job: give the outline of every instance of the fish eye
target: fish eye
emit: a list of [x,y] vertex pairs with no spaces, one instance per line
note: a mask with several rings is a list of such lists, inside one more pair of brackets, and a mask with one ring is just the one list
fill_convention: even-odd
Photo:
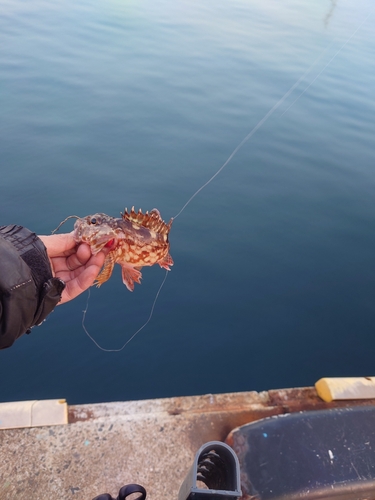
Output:
[[95,225],[97,222],[97,220],[94,216],[92,219],[91,217],[90,223]]

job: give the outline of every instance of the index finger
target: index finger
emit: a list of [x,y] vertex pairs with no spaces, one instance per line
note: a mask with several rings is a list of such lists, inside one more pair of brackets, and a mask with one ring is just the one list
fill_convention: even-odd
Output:
[[77,245],[73,237],[73,232],[69,233],[57,234],[47,236],[43,235],[39,237],[44,244],[47,250],[48,255],[50,258],[63,255],[66,253],[69,254]]

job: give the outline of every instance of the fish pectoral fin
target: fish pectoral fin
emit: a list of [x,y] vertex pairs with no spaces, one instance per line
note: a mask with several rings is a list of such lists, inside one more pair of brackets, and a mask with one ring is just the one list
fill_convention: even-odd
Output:
[[115,256],[114,252],[110,252],[105,259],[103,267],[101,271],[97,277],[94,283],[98,287],[99,287],[104,283],[111,277],[115,263]]
[[163,259],[158,262],[159,266],[169,271],[171,266],[174,264],[173,260],[170,254],[168,253]]
[[142,273],[138,270],[142,268],[138,268],[136,269],[131,266],[127,265],[122,265],[122,276],[123,282],[130,292],[134,290],[134,282],[135,282],[139,284],[141,283]]

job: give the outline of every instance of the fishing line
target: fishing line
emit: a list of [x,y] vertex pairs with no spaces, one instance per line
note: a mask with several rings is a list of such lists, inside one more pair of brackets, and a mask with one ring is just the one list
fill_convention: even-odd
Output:
[[88,296],[86,304],[86,308],[83,310],[82,325],[83,328],[88,337],[89,337],[99,349],[105,352],[118,352],[122,351],[129,342],[134,339],[134,338],[139,332],[145,328],[150,321],[152,317],[156,303],[162,288],[163,287],[168,275],[168,271],[166,271],[164,278],[157,292],[152,305],[149,316],[145,323],[127,340],[121,348],[115,349],[107,349],[102,347],[98,343],[89,333],[86,328],[84,323],[85,321],[86,314],[88,310],[88,306],[90,297],[90,289],[88,289]]
[[235,148],[227,159],[219,169],[190,197],[180,210],[173,218],[174,220],[180,215],[196,196],[216,178],[223,170],[229,163],[241,148],[248,142],[258,129],[259,129],[287,98],[300,83],[308,74],[314,66],[319,60],[327,49],[325,49],[322,53],[305,72],[290,88],[282,97],[266,114],[253,128],[245,137]]
[[[199,193],[207,187],[224,169],[230,162],[238,152],[253,136],[285,101],[306,77],[317,63],[331,46],[334,42],[328,45],[317,58],[303,74],[276,103],[253,128],[235,148],[226,160],[216,172],[202,185],[198,188],[182,207],[176,215],[171,219],[175,220],[180,215]],[[84,323],[88,307],[90,296],[90,288],[85,310],[83,311],[82,326],[85,332],[98,348],[105,352],[118,352],[124,349],[127,344],[142,330],[147,326],[151,319],[154,311],[155,305],[168,275],[168,270],[158,290],[152,305],[148,319],[125,343],[120,349],[106,349],[100,346],[94,338],[89,333],[86,328]],[[280,116],[281,117],[294,105],[299,98],[303,96],[350,41],[373,13],[375,9],[375,6],[370,12],[351,34],[318,74],[313,79],[308,85]],[[69,218],[77,216],[70,216],[61,223],[55,231]]]
[[[297,87],[300,83],[310,72],[317,62],[321,59],[324,54],[332,44],[330,46],[324,49],[320,55],[305,72],[290,88],[281,98],[266,114],[254,127],[236,147],[220,168],[190,197],[180,210],[173,218],[174,220],[180,215],[196,196],[214,180],[223,170],[229,163],[241,148],[250,140],[257,130],[263,126],[264,124]],[[368,19],[375,9],[375,6],[366,17],[352,33],[343,44],[340,48],[304,90],[281,115],[281,118],[290,108],[313,84],[321,75],[358,31]]]
[[66,217],[51,233],[51,234],[55,234],[65,222],[69,219],[74,218],[79,219],[79,217],[75,215],[73,215]]
[[315,77],[309,84],[301,93],[289,106],[281,115],[280,117],[284,116],[284,115],[298,100],[313,84],[320,76],[332,62],[342,50],[350,41],[355,35],[358,31],[368,19],[374,11],[375,7],[374,7],[366,17],[348,38],[337,51],[334,55],[326,64],[323,68]]

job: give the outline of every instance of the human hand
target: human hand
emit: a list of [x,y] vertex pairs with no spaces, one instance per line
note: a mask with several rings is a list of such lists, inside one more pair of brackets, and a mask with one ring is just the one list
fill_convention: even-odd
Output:
[[108,249],[104,249],[94,256],[91,252],[90,246],[84,243],[77,245],[73,237],[73,232],[62,234],[56,234],[48,236],[38,236],[46,247],[52,270],[53,276],[60,278],[67,284],[62,294],[60,304],[70,301],[86,290],[93,284],[103,265]]

